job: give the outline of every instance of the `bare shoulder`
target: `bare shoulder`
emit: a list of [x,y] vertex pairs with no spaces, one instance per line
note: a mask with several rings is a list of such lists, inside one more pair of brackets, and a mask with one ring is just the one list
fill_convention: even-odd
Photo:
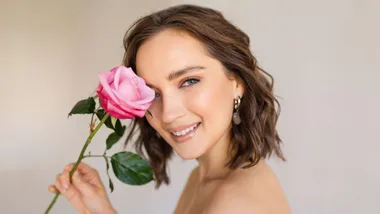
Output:
[[232,173],[223,183],[215,194],[205,213],[210,214],[216,213],[221,214],[239,213],[240,214],[250,213],[267,214],[290,214],[291,212],[286,197],[276,176],[263,159],[256,166],[246,169],[239,169]]
[[194,180],[196,179],[196,175],[199,169],[199,167],[195,167],[190,174],[177,203],[177,205],[174,211],[175,214],[180,213],[184,213],[183,210],[186,209],[187,203],[185,203],[191,199],[187,198],[189,197],[189,189],[190,191],[193,187]]

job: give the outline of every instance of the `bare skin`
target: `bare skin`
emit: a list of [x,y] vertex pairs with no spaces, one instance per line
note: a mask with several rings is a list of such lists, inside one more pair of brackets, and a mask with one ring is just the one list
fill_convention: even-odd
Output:
[[204,214],[242,213],[277,214],[290,214],[291,212],[288,204],[279,182],[274,174],[263,159],[256,166],[246,169],[239,169],[234,171],[230,171],[221,177],[210,179],[201,177],[199,167],[195,168],[190,176],[187,184],[181,196],[174,214],[191,214],[195,213]]
[[[280,185],[275,175],[263,159],[253,167],[245,169],[230,170],[224,166],[228,161],[229,148],[231,137],[231,121],[233,109],[233,100],[239,96],[244,97],[244,88],[239,79],[234,77],[227,77],[224,67],[219,61],[209,56],[201,42],[185,33],[172,30],[164,30],[143,43],[137,53],[136,66],[138,75],[145,79],[147,83],[153,87],[157,95],[150,108],[151,116],[146,116],[149,123],[183,159],[196,159],[200,165],[191,174],[175,211],[176,214],[233,214],[237,213],[242,214],[290,214],[290,209]],[[76,178],[83,178],[72,182],[64,194],[79,213],[87,214],[100,213],[116,213],[112,207],[103,186],[95,169],[83,164],[79,169],[82,173]],[[173,134],[180,128],[193,126],[190,124],[198,124],[196,130],[186,142],[182,142]],[[68,170],[57,178],[56,185],[51,187],[51,191],[63,191],[62,181],[68,182]]]
[[[228,170],[224,175],[220,177],[210,178],[202,177],[200,167],[195,168],[191,174],[184,189],[174,212],[176,214],[213,214],[234,213],[285,214],[290,214],[291,212],[288,204],[279,182],[274,174],[263,159],[256,166],[246,169],[240,169],[233,171]],[[74,164],[68,165],[61,174],[58,175],[55,185],[49,186],[49,191],[55,193],[58,189],[62,194],[79,213],[84,214],[115,214],[116,212],[110,202],[103,185],[96,170],[85,164],[81,163],[77,173],[74,174],[73,183],[69,183],[68,174]],[[68,188],[64,191],[63,181],[69,184]]]
[[65,167],[62,173],[58,174],[56,180],[55,185],[51,185],[47,188],[50,192],[55,193],[59,191],[80,214],[115,214],[116,212],[113,208],[110,202],[108,197],[104,186],[100,179],[99,175],[96,169],[94,169],[86,164],[81,163],[78,167],[72,178],[72,183],[70,183],[69,174],[70,170],[72,169],[74,164],[72,163]]

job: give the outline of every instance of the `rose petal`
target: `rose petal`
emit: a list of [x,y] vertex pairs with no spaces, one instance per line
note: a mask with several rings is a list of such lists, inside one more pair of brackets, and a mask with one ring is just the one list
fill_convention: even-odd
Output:
[[143,104],[136,104],[136,102],[132,101],[121,101],[120,103],[120,107],[122,107],[124,111],[129,111],[129,109],[136,110],[144,110],[146,111],[150,106],[151,105]]
[[141,118],[145,115],[146,111],[144,110],[131,110],[131,112],[132,114],[137,116]]
[[124,66],[120,66],[121,73],[120,77],[120,81],[129,80],[135,77],[137,77],[137,76],[134,71],[130,68],[128,66],[128,68]]
[[99,96],[99,99],[105,111],[109,113],[112,116],[121,119],[133,119],[134,116],[143,117],[149,107],[150,107],[155,96],[155,92],[151,88],[147,86],[145,80],[137,76],[131,68],[127,68],[124,66],[114,67],[111,71],[99,74],[99,84],[96,90]]
[[[145,80],[142,78],[136,75],[134,71],[130,68],[122,67],[123,71],[121,75],[121,80],[119,81],[123,82],[125,80],[132,80],[132,83],[136,84],[137,81],[137,83],[136,88],[139,96],[138,100],[135,100],[135,102],[139,103],[143,103],[150,102],[154,99],[155,95],[155,92],[151,88],[147,86]],[[131,100],[133,99],[129,99],[127,100]]]
[[[140,103],[136,103],[136,101],[132,101],[120,99],[118,105],[123,111],[125,111],[129,112],[134,110],[145,111],[150,107],[151,103],[152,102]],[[116,95],[119,99],[118,94],[119,93],[115,93],[115,97]]]
[[140,105],[143,104],[147,103],[152,102],[155,97],[155,93],[154,90],[153,90],[148,87],[146,90],[146,88],[140,89],[140,98],[142,99],[135,101],[135,103]]
[[121,75],[122,69],[121,67],[117,67],[117,69],[115,73],[114,82],[114,87],[117,91],[118,90],[120,81],[120,77]]
[[115,95],[120,99],[123,100],[128,100],[132,101],[139,100],[140,98],[140,96],[135,86],[131,84],[128,80],[124,80],[119,86],[119,90],[114,90]]
[[[114,102],[119,104],[119,101],[113,93],[108,81],[107,80],[111,78],[113,74],[114,73],[108,72],[104,72],[99,74],[99,79],[101,86],[102,84],[103,90],[99,92],[102,93],[107,97],[108,97],[114,101]],[[107,94],[104,94],[105,93]]]
[[112,116],[119,119],[132,119],[134,118],[133,114],[130,113],[122,110],[119,106],[115,105],[110,102],[108,102],[107,105],[107,109],[104,110]]

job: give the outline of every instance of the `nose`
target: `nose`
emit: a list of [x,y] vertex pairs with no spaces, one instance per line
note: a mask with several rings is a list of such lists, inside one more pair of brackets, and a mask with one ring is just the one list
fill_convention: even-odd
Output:
[[161,118],[163,123],[165,124],[169,124],[181,117],[184,116],[184,107],[180,97],[178,96],[167,96],[162,98],[162,111]]

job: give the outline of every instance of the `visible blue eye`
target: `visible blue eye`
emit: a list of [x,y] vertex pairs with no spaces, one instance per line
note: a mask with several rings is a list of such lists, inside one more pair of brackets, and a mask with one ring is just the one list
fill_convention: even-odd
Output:
[[182,83],[181,87],[185,87],[190,86],[199,82],[201,80],[194,78],[190,78],[183,82],[183,85]]

